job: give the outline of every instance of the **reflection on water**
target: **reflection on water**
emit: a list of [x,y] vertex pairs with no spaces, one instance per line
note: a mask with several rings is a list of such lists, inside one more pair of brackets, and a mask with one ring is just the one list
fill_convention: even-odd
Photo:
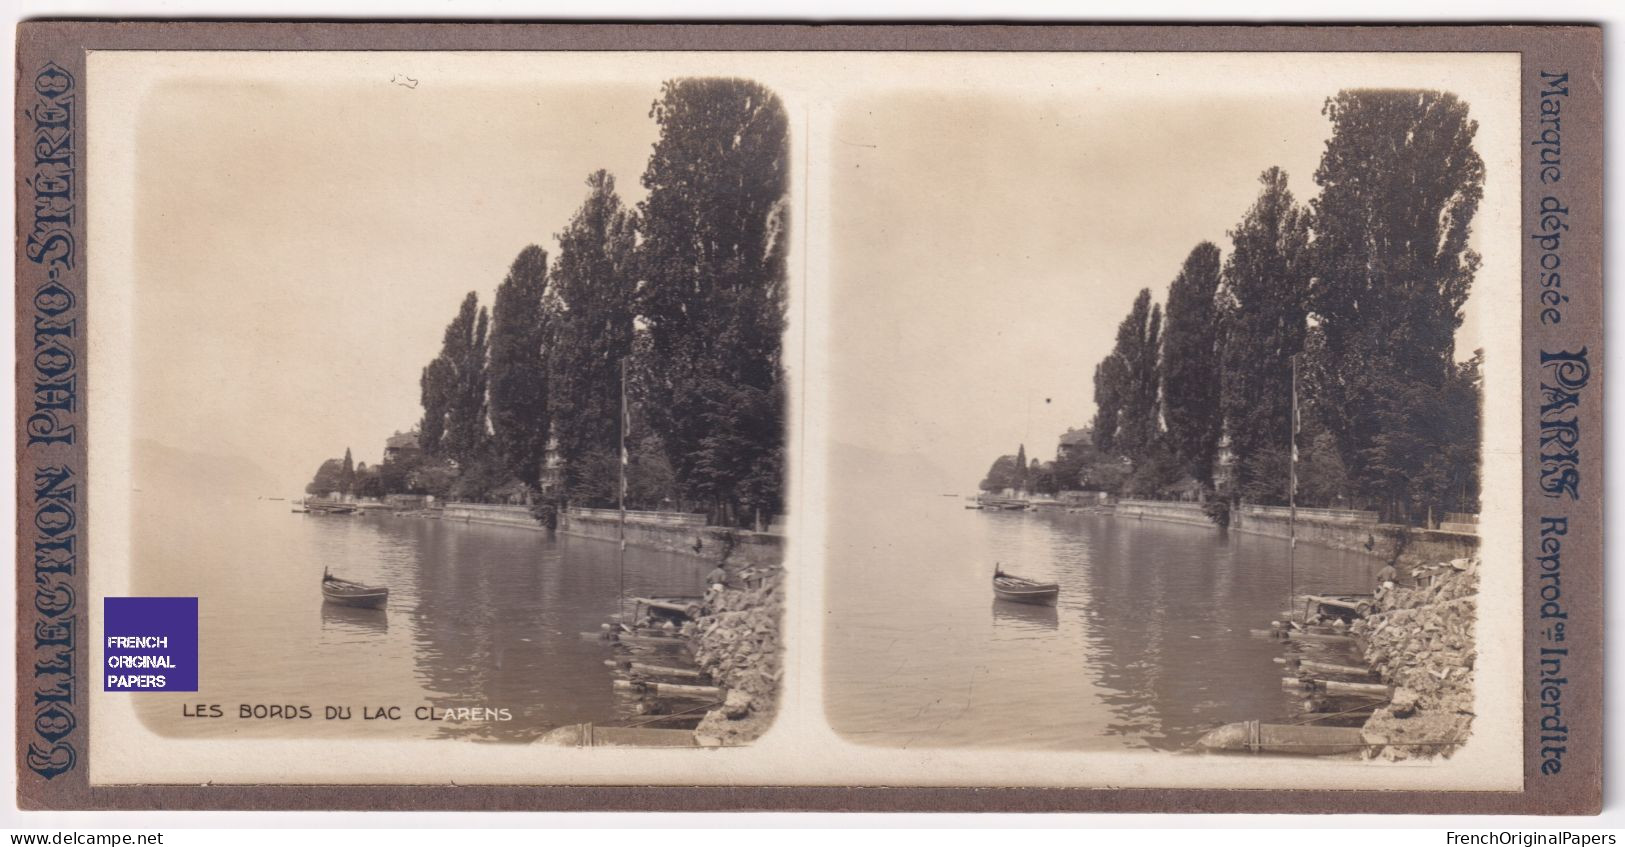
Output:
[[[1279,644],[1250,637],[1249,629],[1266,627],[1288,604],[1287,542],[1204,527],[1091,515],[966,511],[954,500],[934,496],[884,501],[869,497],[831,514],[826,622],[826,711],[835,730],[859,743],[898,746],[1064,749],[1183,749],[1208,729],[1232,721],[1289,718],[1296,702],[1280,688]],[[1295,556],[1298,591],[1367,592],[1379,563],[1365,556],[1302,545]],[[1062,585],[1056,608],[993,601],[990,580],[995,561],[1013,573]]]
[[1059,628],[1059,612],[1055,606],[1022,604],[994,599],[992,603],[992,610],[995,632],[1006,629],[1014,634],[1053,631]]
[[321,621],[325,644],[364,643],[388,633],[389,616],[385,610],[353,608],[324,603],[320,607]]
[[[616,610],[619,585],[615,544],[511,528],[389,516],[292,515],[283,501],[197,499],[189,501],[136,495],[130,594],[200,597],[200,690],[195,694],[129,694],[146,724],[167,735],[458,737],[496,741],[529,741],[562,724],[617,719],[605,646],[589,636]],[[626,594],[697,595],[707,566],[695,559],[632,549],[627,552]],[[344,578],[391,588],[386,610],[367,610],[323,604],[318,584],[325,568]],[[236,718],[242,706],[292,706],[296,718],[248,719]],[[187,704],[219,704],[227,718],[187,717]],[[507,711],[508,719],[471,719],[457,709]],[[349,710],[349,720],[327,719],[327,707]],[[298,706],[307,706],[312,717],[298,717]]]

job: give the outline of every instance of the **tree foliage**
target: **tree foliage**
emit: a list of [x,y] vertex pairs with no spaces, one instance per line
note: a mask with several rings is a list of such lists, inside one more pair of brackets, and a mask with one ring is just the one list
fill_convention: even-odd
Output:
[[1029,489],[1038,494],[1053,496],[1060,492],[1060,482],[1057,476],[1054,462],[1040,462],[1034,458],[1029,474]]
[[[1274,460],[1290,443],[1292,358],[1303,350],[1307,324],[1309,287],[1312,270],[1309,253],[1309,215],[1294,201],[1285,171],[1271,167],[1260,176],[1261,192],[1241,221],[1229,234],[1233,247],[1224,264],[1218,307],[1221,330],[1221,411],[1234,462],[1234,484],[1256,503],[1285,502],[1286,470]],[[1260,491],[1271,492],[1261,499]]]
[[1093,424],[1096,444],[1102,451],[1127,457],[1135,466],[1148,459],[1161,440],[1160,375],[1159,362],[1162,322],[1161,306],[1152,304],[1149,288],[1140,291],[1129,313],[1120,324],[1114,349],[1095,371],[1096,417]]
[[[765,87],[743,79],[668,80],[650,110],[660,132],[641,182],[649,192],[635,212],[622,205],[612,176],[602,169],[587,177],[588,197],[559,234],[555,261],[533,245],[520,253],[500,287],[489,319],[471,292],[446,330],[440,352],[421,372],[420,458],[414,468],[379,470],[380,485],[473,499],[515,496],[515,480],[537,488],[550,441],[559,449],[567,499],[582,505],[608,505],[618,500],[622,444],[627,447],[627,503],[666,507],[705,507],[722,523],[764,522],[784,509],[786,387],[781,353],[788,244],[788,120],[781,101]],[[621,415],[623,391],[632,409]]]
[[387,493],[384,487],[380,471],[377,466],[371,467],[367,466],[365,462],[360,462],[356,468],[353,492],[357,497],[368,498],[381,498]]
[[306,493],[313,496],[320,496],[324,497],[334,492],[343,492],[343,460],[336,458],[332,458],[324,461],[319,467],[310,483],[305,488]]
[[489,316],[485,309],[478,306],[477,295],[470,291],[462,303],[457,316],[445,330],[441,353],[424,369],[421,385],[425,417],[420,426],[420,443],[425,452],[446,457],[461,464],[472,462],[481,456],[489,445],[486,409],[486,363]]
[[342,462],[339,480],[339,491],[345,494],[352,494],[356,477],[356,471],[350,448],[346,447]]
[[551,428],[549,401],[549,337],[552,329],[544,302],[548,294],[547,255],[541,248],[531,244],[519,252],[494,297],[489,344],[488,389],[493,445],[511,473],[531,488],[537,488]]
[[424,414],[418,426],[420,449],[427,455],[437,456],[441,454],[455,378],[453,368],[443,352],[425,366],[420,376],[420,396]]
[[1468,245],[1471,223],[1483,193],[1484,164],[1472,145],[1478,124],[1469,118],[1467,104],[1447,92],[1407,90],[1353,90],[1328,98],[1324,109],[1333,129],[1314,179],[1322,191],[1313,201],[1317,277],[1310,296],[1323,340],[1313,367],[1318,402],[1358,494],[1395,517],[1415,519],[1458,474],[1418,472],[1448,449],[1451,437],[1440,425],[1462,385],[1454,364],[1454,338],[1480,257]]
[[[1115,348],[1094,370],[1096,410],[1091,444],[1102,456],[1126,458],[1129,466],[1116,489],[1125,494],[1160,497],[1189,486],[1176,478],[1185,473],[1204,485],[1216,461],[1214,420],[1222,421],[1222,439],[1233,460],[1229,494],[1251,502],[1286,503],[1293,453],[1293,364],[1299,369],[1298,503],[1380,509],[1388,519],[1414,522],[1429,513],[1478,509],[1483,354],[1456,363],[1454,341],[1480,257],[1469,247],[1472,219],[1483,194],[1484,164],[1472,146],[1477,127],[1463,102],[1449,93],[1413,90],[1341,91],[1324,105],[1332,130],[1314,179],[1321,190],[1306,209],[1297,204],[1279,167],[1264,171],[1258,197],[1229,235],[1233,246],[1220,269],[1218,247],[1199,244],[1170,288],[1159,356],[1157,311],[1144,290],[1119,328]],[[1074,450],[1055,466],[1061,487],[1074,472],[1088,486],[1091,468],[1110,470],[1110,462],[1088,461]]]
[[1018,470],[1017,457],[1013,455],[1005,455],[999,457],[993,462],[984,478],[979,485],[980,490],[987,492],[998,492],[1019,487],[1020,474]]
[[1122,458],[1102,451],[1096,446],[1092,427],[1085,427],[1086,433],[1084,437],[1073,442],[1063,455],[1057,457],[1052,470],[1058,491],[1084,490],[1116,492],[1127,474]]
[[1210,242],[1201,242],[1191,251],[1170,287],[1162,352],[1163,411],[1170,450],[1184,472],[1206,487],[1211,487],[1213,466],[1221,430],[1220,383],[1216,297],[1220,279],[1220,250]]
[[632,355],[638,275],[636,265],[636,221],[617,196],[614,178],[601,169],[587,178],[588,196],[558,237],[560,252],[553,273],[553,292],[550,308],[556,329],[551,367],[555,428],[567,497],[581,505],[604,506],[617,503],[621,428],[622,361]]
[[649,356],[642,363],[649,420],[669,452],[678,485],[688,497],[709,503],[718,518],[733,521],[783,510],[784,379],[780,351],[784,327],[788,208],[788,119],[780,99],[767,88],[745,79],[675,79],[666,83],[650,112],[661,131],[641,183],[650,192],[640,207],[645,284],[640,302],[649,333]]

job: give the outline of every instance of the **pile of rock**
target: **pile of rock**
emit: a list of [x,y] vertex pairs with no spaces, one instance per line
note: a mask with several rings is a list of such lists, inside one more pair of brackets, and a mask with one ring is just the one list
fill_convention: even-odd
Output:
[[749,743],[766,731],[776,712],[778,692],[783,673],[781,627],[784,608],[781,572],[750,569],[729,580],[740,585],[714,586],[705,594],[703,611],[693,623],[690,651],[698,666],[728,692],[724,704],[708,713],[696,730],[697,741],[706,747]]
[[1390,704],[1375,711],[1364,727],[1368,736],[1382,736],[1388,743],[1372,752],[1390,760],[1451,754],[1471,732],[1474,703],[1475,628],[1479,561],[1472,557],[1412,569],[1407,585],[1395,586],[1379,597],[1376,610],[1350,628],[1365,643],[1365,658],[1394,690]]

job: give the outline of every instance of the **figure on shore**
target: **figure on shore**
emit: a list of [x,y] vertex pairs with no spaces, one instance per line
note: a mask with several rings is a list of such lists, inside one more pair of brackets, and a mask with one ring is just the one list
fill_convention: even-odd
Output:
[[1379,599],[1389,591],[1395,587],[1399,575],[1393,563],[1388,563],[1376,573],[1376,586],[1375,595]]

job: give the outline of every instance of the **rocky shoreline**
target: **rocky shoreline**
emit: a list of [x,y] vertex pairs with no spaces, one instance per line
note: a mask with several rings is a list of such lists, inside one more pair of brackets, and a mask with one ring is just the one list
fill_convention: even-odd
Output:
[[1473,721],[1476,648],[1475,632],[1479,560],[1475,557],[1411,568],[1407,584],[1395,586],[1380,597],[1374,610],[1350,628],[1360,640],[1367,662],[1393,690],[1389,703],[1375,710],[1363,727],[1368,738],[1383,740],[1380,746],[1373,745],[1368,756],[1392,761],[1450,755],[1469,737]]
[[784,609],[782,570],[747,568],[730,576],[730,583],[741,587],[714,586],[705,594],[701,614],[692,622],[691,653],[699,668],[728,693],[720,707],[709,711],[694,732],[700,746],[732,746],[750,743],[765,732],[776,715],[783,672],[781,629]]

